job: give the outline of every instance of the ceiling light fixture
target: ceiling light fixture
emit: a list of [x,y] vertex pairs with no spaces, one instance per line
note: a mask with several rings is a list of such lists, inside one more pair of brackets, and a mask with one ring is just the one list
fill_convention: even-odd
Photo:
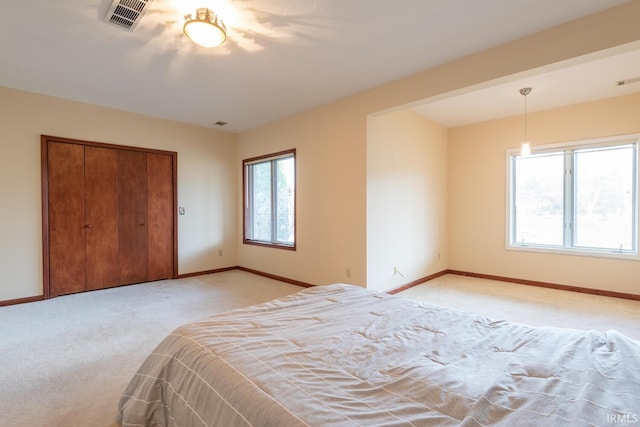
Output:
[[185,23],[183,29],[185,35],[195,43],[203,47],[215,47],[221,45],[226,39],[226,28],[224,24],[213,11],[207,8],[198,8],[194,18],[191,14],[185,15]]
[[524,96],[525,101],[524,118],[524,140],[521,146],[521,156],[527,156],[531,154],[531,145],[527,138],[527,95],[531,93],[532,89],[533,88],[528,87],[520,89],[520,94]]

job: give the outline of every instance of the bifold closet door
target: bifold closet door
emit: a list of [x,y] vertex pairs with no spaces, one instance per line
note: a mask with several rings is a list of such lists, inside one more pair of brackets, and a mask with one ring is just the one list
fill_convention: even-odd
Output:
[[79,292],[135,283],[172,278],[176,275],[175,182],[176,153],[148,150],[81,141],[60,139],[42,136],[43,192],[43,233],[45,276],[45,294],[52,297]]
[[171,156],[166,155],[147,153],[147,218],[148,276],[149,281],[164,279],[173,277],[174,242],[173,237],[173,160]]
[[118,158],[116,150],[105,148],[85,146],[85,216],[86,256],[86,289],[91,290],[107,288],[120,284],[117,260],[118,256],[118,218],[117,214],[118,200]]
[[55,296],[84,291],[86,287],[85,244],[85,210],[84,163],[84,147],[80,145],[54,142],[49,142],[47,147],[48,153],[47,161],[48,175],[48,213],[49,235],[49,273],[50,295]]
[[147,153],[136,151],[118,150],[118,210],[119,274],[121,284],[127,284],[143,282],[147,281],[148,274],[147,267],[148,256],[147,235]]

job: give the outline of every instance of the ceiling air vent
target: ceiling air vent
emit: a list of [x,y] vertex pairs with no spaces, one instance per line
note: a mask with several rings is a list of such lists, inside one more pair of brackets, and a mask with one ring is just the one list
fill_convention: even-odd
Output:
[[113,0],[113,1],[105,17],[106,22],[127,30],[131,31],[135,28],[153,0]]
[[628,79],[616,81],[616,86],[621,86],[629,84],[636,83],[640,82],[640,77],[636,77]]

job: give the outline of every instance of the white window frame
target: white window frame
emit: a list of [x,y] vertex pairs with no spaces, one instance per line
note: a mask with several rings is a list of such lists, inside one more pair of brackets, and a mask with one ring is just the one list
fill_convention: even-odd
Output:
[[[296,149],[292,149],[284,151],[243,160],[243,243],[247,244],[279,248],[283,249],[296,250],[297,240],[297,208],[296,204],[297,184],[297,172]],[[252,183],[251,165],[266,163],[271,161],[271,208],[272,212],[271,219],[271,239],[265,240],[253,239],[249,232],[253,219],[253,204],[249,190]],[[276,174],[275,162],[287,158],[293,158],[294,162],[294,192],[293,196],[294,214],[293,223],[294,231],[293,242],[280,241],[275,238],[274,231],[277,227],[277,203],[276,192],[274,188],[276,184],[275,174]]]
[[[607,146],[630,144],[635,144],[635,159],[634,170],[635,180],[633,188],[634,196],[634,210],[632,231],[633,237],[633,250],[624,252],[605,249],[556,246],[537,244],[522,244],[514,241],[514,207],[512,203],[514,192],[512,174],[512,158],[520,155],[520,148],[514,148],[506,150],[506,176],[505,249],[512,251],[522,251],[583,256],[621,259],[640,260],[640,253],[638,249],[639,233],[638,227],[639,221],[639,191],[640,185],[639,181],[640,155],[640,134],[626,135],[600,138],[553,144],[532,146],[532,154],[541,154],[545,152],[556,152],[561,150],[574,149],[595,148]],[[573,194],[567,194],[565,184],[565,205],[572,202]],[[565,218],[570,215],[565,208]],[[565,224],[565,233],[567,233],[567,228]]]

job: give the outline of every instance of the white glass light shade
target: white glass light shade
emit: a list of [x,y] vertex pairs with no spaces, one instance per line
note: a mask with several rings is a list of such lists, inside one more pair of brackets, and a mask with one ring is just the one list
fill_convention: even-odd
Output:
[[521,146],[521,153],[519,153],[523,156],[529,156],[531,153],[531,146],[529,142],[523,142]]
[[194,19],[190,14],[185,17],[186,21],[183,28],[184,34],[195,43],[203,47],[215,47],[223,43],[226,39],[226,29],[224,24],[211,10],[204,8],[199,8],[196,12],[196,16]]

